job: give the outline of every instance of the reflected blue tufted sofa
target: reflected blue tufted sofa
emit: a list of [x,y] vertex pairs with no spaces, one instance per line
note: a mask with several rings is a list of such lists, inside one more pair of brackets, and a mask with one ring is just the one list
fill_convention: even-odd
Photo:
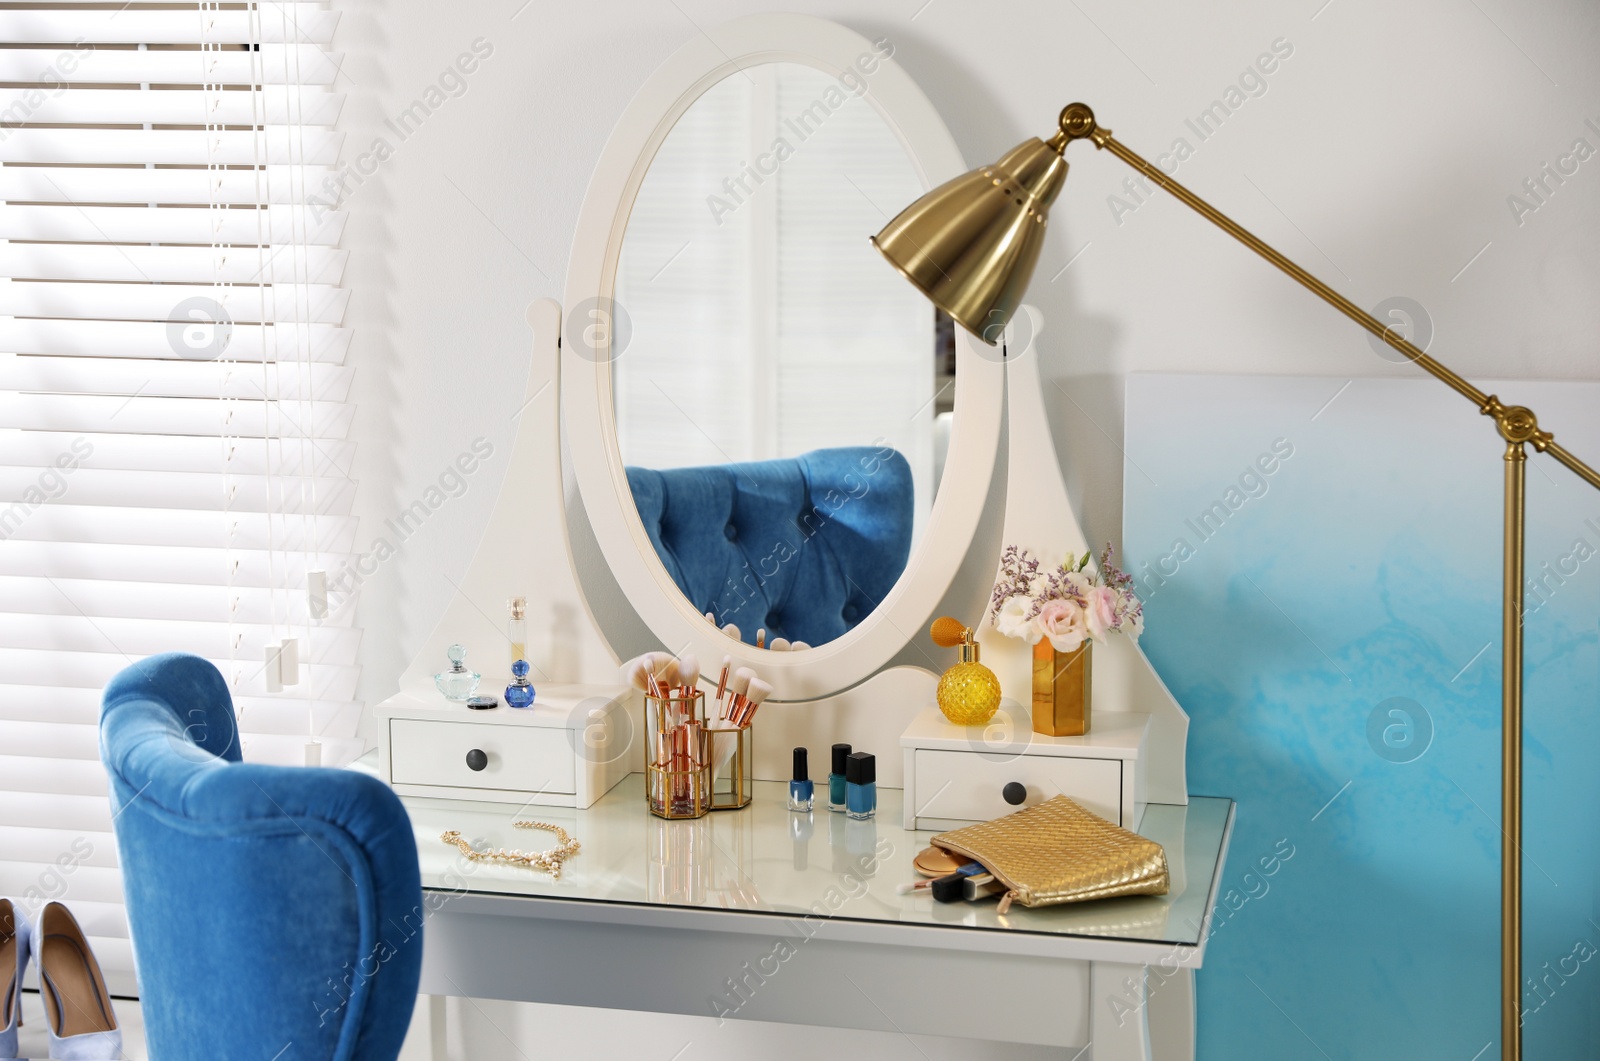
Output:
[[626,474],[641,520],[669,574],[699,612],[714,612],[718,625],[738,624],[744,640],[753,644],[758,627],[769,635],[821,645],[850,630],[885,597],[905,568],[911,545],[914,497],[910,466],[902,454],[888,446],[819,449],[796,458],[667,470],[627,467]]
[[100,730],[102,757],[110,775],[112,805],[150,1057],[171,1061],[288,1057],[321,1061],[394,1061],[400,1050],[417,998],[424,918],[417,852],[409,819],[394,792],[373,777],[347,770],[242,764],[233,707],[224,677],[206,660],[181,653],[148,658],[122,671],[104,691]]

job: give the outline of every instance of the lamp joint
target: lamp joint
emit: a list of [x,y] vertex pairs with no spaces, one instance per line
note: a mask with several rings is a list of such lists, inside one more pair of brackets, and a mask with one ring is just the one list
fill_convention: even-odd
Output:
[[1080,102],[1068,104],[1061,112],[1058,121],[1059,130],[1048,142],[1049,147],[1059,153],[1063,153],[1068,144],[1077,139],[1091,139],[1098,148],[1103,148],[1111,132],[1098,126],[1092,108]]
[[1552,433],[1540,430],[1536,416],[1531,409],[1523,406],[1506,406],[1496,395],[1489,395],[1481,409],[1482,413],[1493,418],[1502,437],[1512,445],[1531,444],[1537,452],[1545,452],[1555,438]]

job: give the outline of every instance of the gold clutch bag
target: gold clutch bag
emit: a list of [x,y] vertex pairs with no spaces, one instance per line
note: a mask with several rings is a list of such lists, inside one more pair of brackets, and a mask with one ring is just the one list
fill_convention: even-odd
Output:
[[1087,811],[1066,796],[1058,795],[1037,806],[991,821],[936,835],[932,844],[981,864],[1009,889],[1000,901],[999,912],[1005,914],[1013,901],[1032,907],[1128,895],[1163,895],[1169,890],[1169,871],[1164,851],[1160,844],[1115,825]]

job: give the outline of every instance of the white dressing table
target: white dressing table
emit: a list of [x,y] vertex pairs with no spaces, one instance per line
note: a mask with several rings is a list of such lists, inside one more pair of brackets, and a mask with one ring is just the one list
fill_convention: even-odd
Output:
[[[1195,797],[1185,806],[1150,804],[1139,832],[1165,845],[1173,875],[1170,894],[1032,910],[1015,907],[1002,918],[995,902],[938,904],[925,895],[898,895],[895,886],[916,879],[911,860],[933,834],[901,829],[900,790],[881,789],[878,818],[860,823],[823,809],[791,816],[782,782],[759,782],[752,807],[677,823],[651,818],[643,807],[641,774],[632,774],[587,811],[406,797],[420,855],[427,913],[421,992],[429,993],[1053,1045],[1084,1061],[1140,1061],[1194,1055],[1193,972],[1202,962],[1235,811],[1231,800]],[[564,827],[583,844],[558,881],[531,870],[471,862],[438,838],[450,828],[484,846],[541,850],[552,842],[548,833],[511,828],[514,818],[530,818]],[[433,1008],[435,1057],[443,1059],[442,1005]]]
[[[897,581],[858,623],[804,651],[772,652],[724,634],[678,584],[643,526],[618,429],[636,426],[623,395],[660,392],[670,403],[650,415],[704,439],[736,410],[774,398],[765,383],[733,401],[702,392],[704,380],[745,371],[737,361],[651,365],[662,350],[757,346],[772,339],[693,332],[691,320],[719,321],[728,273],[694,265],[698,253],[738,228],[705,222],[696,180],[664,184],[695,193],[630,237],[643,185],[677,125],[721,84],[767,84],[777,66],[830,82],[805,111],[817,120],[860,102],[923,190],[968,169],[935,108],[892,58],[893,45],[805,15],[771,14],[741,18],[694,36],[644,83],[615,126],[597,165],[575,231],[564,300],[531,304],[532,359],[505,480],[484,537],[454,599],[399,681],[400,693],[379,707],[387,767],[414,821],[428,906],[422,986],[430,1005],[432,1056],[444,1059],[444,996],[451,995],[1053,1045],[1074,1061],[1192,1061],[1195,1047],[1194,971],[1202,963],[1234,813],[1231,800],[1190,798],[1184,773],[1189,719],[1131,638],[1116,635],[1094,650],[1094,733],[1053,742],[1030,734],[1031,650],[984,620],[1000,542],[1055,555],[1091,551],[1064,489],[1033,343],[1013,339],[1001,355],[962,330],[954,335],[954,375],[932,379],[932,355],[901,366],[917,409],[883,409],[885,438],[954,397],[941,476],[914,491],[926,511]],[[430,680],[453,642],[468,646],[470,661],[505,661],[510,642],[524,643],[534,685],[554,698],[560,687],[616,685],[619,660],[657,648],[754,669],[774,689],[756,724],[753,807],[686,822],[660,822],[645,811],[637,773],[606,791],[620,769],[636,768],[630,711],[611,713],[595,744],[588,714],[569,712],[542,733],[527,717],[503,726],[442,703]],[[1170,894],[996,915],[996,903],[943,905],[895,892],[933,833],[904,827],[1000,813],[1000,782],[1022,779],[1033,798],[1063,790],[1165,845],[1172,877]],[[946,613],[974,626],[1006,698],[991,724],[954,737],[927,713],[944,659],[925,640],[929,621]],[[865,824],[814,810],[808,838],[784,806],[791,747],[809,747],[814,781],[834,741],[877,753],[878,818]],[[813,398],[852,383],[889,341],[857,320],[894,299],[850,291],[856,313],[811,313],[814,350],[847,351],[810,383]],[[518,817],[560,824],[584,845],[558,882],[524,869],[473,864],[439,838],[454,829],[483,847],[544,850],[552,837],[510,825]],[[825,188],[848,175],[812,142],[782,178]],[[680,295],[627,309],[623,295],[660,275]],[[506,600],[526,595],[531,638],[506,636]],[[886,219],[867,209],[838,260]],[[779,561],[758,548],[731,583]],[[754,194],[738,225],[770,216]],[[1004,436],[1006,481],[991,487]],[[628,245],[649,269],[622,269]],[[485,664],[485,692],[506,680]],[[913,315],[919,329],[933,326],[920,301]]]

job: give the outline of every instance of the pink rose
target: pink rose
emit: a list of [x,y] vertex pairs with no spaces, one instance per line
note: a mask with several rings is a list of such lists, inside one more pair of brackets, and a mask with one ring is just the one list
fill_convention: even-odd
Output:
[[1080,647],[1088,632],[1083,608],[1070,601],[1052,600],[1043,604],[1034,621],[1036,626],[1057,652],[1068,653],[1075,651]]
[[1118,628],[1120,620],[1118,614],[1118,595],[1115,590],[1105,586],[1094,586],[1086,592],[1085,619],[1089,635],[1097,642],[1104,642],[1107,633]]

